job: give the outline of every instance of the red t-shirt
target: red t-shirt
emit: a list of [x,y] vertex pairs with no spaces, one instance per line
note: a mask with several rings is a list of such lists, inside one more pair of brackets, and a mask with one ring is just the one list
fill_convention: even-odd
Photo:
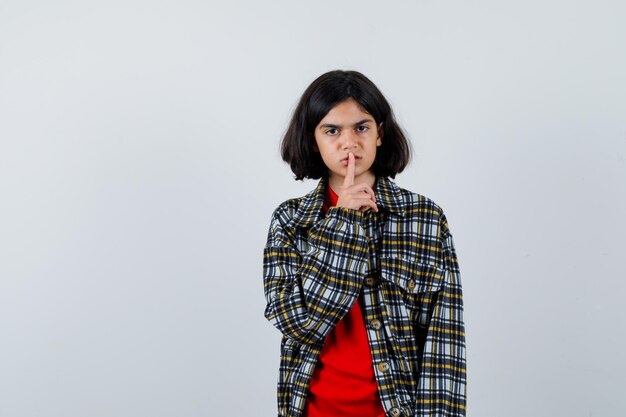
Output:
[[[385,417],[385,413],[381,403],[374,374],[372,359],[361,305],[362,301],[362,292],[348,313],[340,320],[332,331],[328,334],[312,377],[303,417]],[[328,185],[323,208],[325,214],[331,205],[336,206],[338,197]]]

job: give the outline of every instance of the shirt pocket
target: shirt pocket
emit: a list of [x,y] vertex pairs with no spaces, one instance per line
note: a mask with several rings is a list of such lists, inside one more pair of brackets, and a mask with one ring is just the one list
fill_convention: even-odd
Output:
[[391,336],[398,338],[419,338],[424,335],[432,315],[432,309],[444,282],[444,268],[437,264],[426,263],[402,257],[382,257],[380,260],[381,290]]

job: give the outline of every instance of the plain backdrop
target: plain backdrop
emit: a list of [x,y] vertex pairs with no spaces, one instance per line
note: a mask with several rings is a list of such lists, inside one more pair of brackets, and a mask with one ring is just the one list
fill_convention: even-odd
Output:
[[273,209],[284,200],[308,193],[318,182],[298,182],[279,155],[280,139],[301,93],[317,76],[331,69],[356,69],[368,76],[386,94],[415,150],[410,166],[395,178],[397,185],[431,198],[444,209],[455,241],[464,291],[468,371],[468,417],[626,416],[625,250],[626,242],[626,5],[621,1],[314,1],[217,2],[180,0],[36,1],[0,1],[0,417],[275,416],[280,333],[263,317],[262,254]]

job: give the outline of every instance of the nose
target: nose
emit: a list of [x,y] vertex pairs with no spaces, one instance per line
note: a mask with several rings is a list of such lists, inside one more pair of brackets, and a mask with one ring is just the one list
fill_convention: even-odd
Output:
[[357,137],[355,133],[348,129],[346,131],[342,132],[343,134],[343,149],[351,148],[356,147],[357,139]]

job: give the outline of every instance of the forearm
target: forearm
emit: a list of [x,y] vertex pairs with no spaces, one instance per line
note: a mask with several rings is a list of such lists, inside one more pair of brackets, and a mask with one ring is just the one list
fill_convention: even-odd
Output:
[[264,287],[267,303],[264,316],[284,334],[302,343],[314,343],[324,339],[328,333],[350,308],[358,295],[362,284],[363,270],[368,260],[369,248],[365,231],[361,224],[362,212],[341,207],[330,207],[326,216],[309,229],[307,240],[307,251],[302,253],[286,239],[278,218],[272,221],[267,245],[264,250]]
[[461,284],[460,271],[452,237],[447,231],[442,238],[442,245],[445,269],[444,283],[435,303],[432,317],[428,326],[418,380],[418,395],[415,416],[465,417],[466,413],[466,355],[463,295]]

